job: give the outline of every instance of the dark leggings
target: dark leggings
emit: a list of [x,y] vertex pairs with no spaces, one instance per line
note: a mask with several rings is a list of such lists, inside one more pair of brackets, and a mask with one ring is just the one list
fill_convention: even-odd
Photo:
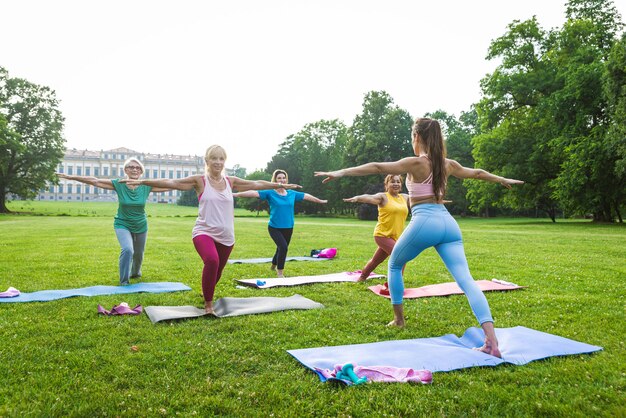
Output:
[[274,228],[268,225],[268,231],[272,239],[276,245],[276,250],[274,255],[272,259],[272,264],[277,266],[277,270],[283,270],[285,263],[287,255],[288,248],[293,232],[293,228]]

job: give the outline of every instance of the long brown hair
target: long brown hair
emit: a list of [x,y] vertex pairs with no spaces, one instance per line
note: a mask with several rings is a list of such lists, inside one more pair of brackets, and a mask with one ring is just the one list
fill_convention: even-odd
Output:
[[433,177],[433,189],[436,201],[442,200],[446,190],[446,175],[445,168],[446,150],[440,125],[438,121],[430,118],[417,118],[414,123],[412,129],[412,136],[419,135],[420,141],[421,149],[426,152],[431,161]]

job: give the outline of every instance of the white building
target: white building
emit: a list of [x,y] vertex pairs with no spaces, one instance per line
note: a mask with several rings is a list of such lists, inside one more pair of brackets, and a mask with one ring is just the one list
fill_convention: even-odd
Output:
[[[64,157],[57,171],[68,175],[89,176],[104,178],[124,178],[123,164],[129,157],[134,157],[141,161],[145,167],[144,178],[158,178],[177,179],[204,172],[204,158],[200,156],[140,153],[126,148],[118,148],[114,149],[97,151],[66,149]],[[40,191],[37,200],[56,201],[118,201],[115,191],[98,188],[74,181],[60,179],[58,185],[50,185],[48,189]],[[171,203],[176,203],[182,191],[169,191],[158,193],[151,193],[148,202]]]

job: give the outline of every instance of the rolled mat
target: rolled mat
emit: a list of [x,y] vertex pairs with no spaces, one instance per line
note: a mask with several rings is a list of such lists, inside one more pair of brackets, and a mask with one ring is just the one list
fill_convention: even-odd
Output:
[[157,282],[153,283],[138,283],[125,286],[95,286],[83,288],[56,290],[46,290],[29,293],[22,292],[19,296],[8,298],[0,298],[0,303],[33,302],[43,302],[78,296],[97,296],[117,294],[123,294],[147,292],[150,293],[162,293],[191,290],[191,288],[182,283],[176,282]]
[[[464,293],[460,288],[456,282],[448,282],[439,284],[429,285],[417,288],[406,288],[404,292],[403,298],[407,299],[428,297],[441,296],[445,296]],[[482,291],[505,291],[525,288],[527,286],[519,286],[513,283],[495,279],[490,280],[481,280],[475,281]],[[378,295],[390,298],[388,289],[383,285],[374,285],[367,288]]]
[[145,308],[145,312],[153,323],[169,320],[188,318],[193,318],[207,315],[221,318],[235,316],[264,313],[288,310],[304,310],[325,308],[323,305],[297,294],[289,297],[267,297],[235,298],[225,297],[214,302],[214,314],[208,314],[202,309],[197,308],[193,306],[149,306]]
[[461,338],[451,334],[439,337],[388,341],[363,344],[286,350],[300,363],[315,372],[322,382],[328,379],[317,370],[333,369],[337,364],[353,363],[363,366],[383,366],[440,372],[479,366],[494,366],[504,363],[523,365],[533,361],[550,357],[590,353],[604,349],[602,347],[587,344],[520,326],[509,328],[496,328],[496,333],[502,358],[495,357],[473,349],[484,344],[484,334],[482,329],[474,327],[467,329]]
[[[293,286],[305,284],[318,283],[343,282],[357,282],[359,277],[360,277],[361,271],[356,271],[354,272],[344,272],[321,275],[305,276],[300,276],[284,278],[268,278],[246,279],[236,279],[237,282],[243,285],[262,289],[280,286]],[[383,278],[386,276],[377,274],[371,273],[367,279],[378,278]]]
[[[227,263],[234,264],[257,264],[268,263],[272,262],[272,258],[253,258],[249,259],[229,259]],[[300,257],[287,257],[285,261],[324,261],[331,260],[328,258],[322,258],[306,256]]]

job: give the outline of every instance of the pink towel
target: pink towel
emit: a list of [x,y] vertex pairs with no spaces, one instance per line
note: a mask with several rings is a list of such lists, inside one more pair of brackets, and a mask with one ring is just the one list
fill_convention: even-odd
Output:
[[142,306],[138,305],[132,310],[126,302],[123,302],[118,305],[113,306],[110,311],[105,309],[100,305],[97,306],[98,313],[106,315],[137,315],[141,314],[142,310]]
[[9,287],[6,292],[0,292],[0,298],[10,298],[14,297],[19,296],[21,292],[17,289],[13,287]]
[[[401,368],[390,366],[362,366],[354,365],[353,370],[359,378],[363,377],[367,377],[368,382],[408,383],[417,383],[428,384],[432,383],[432,372],[427,370],[416,370],[409,368]],[[332,371],[327,369],[316,369],[316,371],[323,375],[327,379],[336,377],[337,372],[342,371],[343,365],[337,364]]]

